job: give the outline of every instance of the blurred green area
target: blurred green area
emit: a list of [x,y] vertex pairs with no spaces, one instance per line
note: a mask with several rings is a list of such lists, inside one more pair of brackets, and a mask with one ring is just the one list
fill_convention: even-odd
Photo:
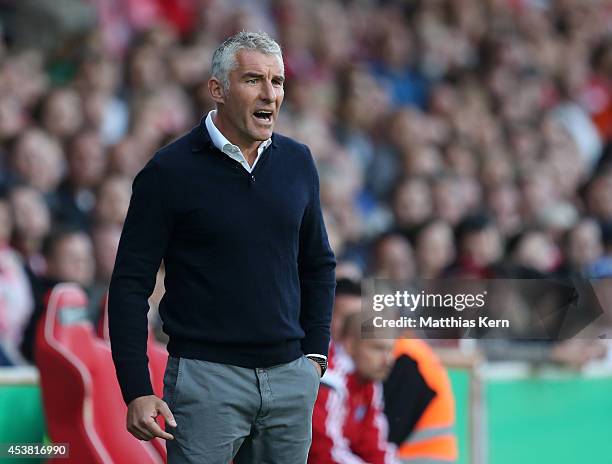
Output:
[[612,458],[612,378],[584,378],[577,374],[563,379],[530,379],[499,381],[487,381],[485,393],[488,412],[489,462],[497,464],[553,463],[560,464],[611,462]]
[[[554,376],[533,376],[513,378],[485,378],[481,381],[482,403],[481,410],[471,402],[472,372],[460,369],[451,369],[449,373],[455,394],[457,411],[457,433],[460,450],[460,464],[471,464],[474,451],[470,442],[472,435],[472,414],[485,414],[480,442],[488,459],[484,461],[493,464],[536,464],[553,462],[557,464],[573,464],[577,462],[604,462],[606,456],[612,456],[612,374],[600,377],[586,377],[577,373]],[[0,443],[41,443],[46,441],[44,421],[39,386],[30,384],[0,384]],[[0,459],[1,463],[30,464],[44,462],[41,460],[19,458],[15,459]]]
[[[42,403],[40,393],[40,389],[38,385],[19,384],[11,385],[0,384],[0,443],[4,444],[29,443],[43,443],[45,439],[45,425],[42,410]],[[12,464],[32,464],[45,462],[41,459],[13,458],[0,458],[0,462]]]

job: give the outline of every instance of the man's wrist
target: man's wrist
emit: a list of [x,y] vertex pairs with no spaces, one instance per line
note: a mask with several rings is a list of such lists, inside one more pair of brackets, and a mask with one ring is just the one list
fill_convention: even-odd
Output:
[[327,369],[327,357],[323,355],[317,354],[307,354],[306,357],[313,362],[319,366],[320,370],[320,377],[322,377]]

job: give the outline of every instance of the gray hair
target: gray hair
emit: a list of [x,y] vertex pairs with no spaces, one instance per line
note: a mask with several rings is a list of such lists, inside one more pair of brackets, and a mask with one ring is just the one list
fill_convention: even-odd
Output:
[[266,32],[251,32],[241,31],[225,40],[215,51],[213,55],[211,72],[212,76],[219,80],[226,91],[229,89],[229,73],[237,67],[236,56],[237,52],[244,49],[257,51],[267,55],[276,55],[283,66],[282,51],[278,43],[271,38]]

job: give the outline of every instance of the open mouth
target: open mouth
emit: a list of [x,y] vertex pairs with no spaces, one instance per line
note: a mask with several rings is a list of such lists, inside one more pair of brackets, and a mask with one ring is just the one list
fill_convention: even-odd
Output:
[[255,119],[256,118],[262,121],[269,122],[271,121],[272,117],[272,111],[261,110],[254,112]]

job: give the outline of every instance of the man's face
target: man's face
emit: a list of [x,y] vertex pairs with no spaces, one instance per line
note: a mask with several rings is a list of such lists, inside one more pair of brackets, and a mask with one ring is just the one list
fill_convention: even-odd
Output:
[[[282,63],[277,56],[264,54],[256,51],[246,50],[240,50],[236,55],[236,68],[229,73],[229,88],[225,89],[219,84],[212,84],[211,92],[218,105],[218,114],[215,122],[221,131],[231,142],[240,146],[250,146],[257,142],[265,141],[271,137],[284,96],[283,84],[284,80],[284,72]],[[216,91],[220,92],[217,98]]]
[[357,374],[363,379],[369,381],[382,381],[388,376],[393,365],[394,359],[393,355],[394,339],[362,339],[358,337],[351,339],[345,343],[345,348],[353,360]]
[[62,173],[63,154],[59,146],[53,142],[51,138],[46,135],[42,132],[37,130],[29,130],[18,140],[14,155],[15,163],[15,167],[19,175],[31,185],[44,192],[54,190],[61,179]]
[[104,183],[99,190],[96,204],[94,212],[95,218],[102,223],[109,223],[122,225],[126,217],[129,205],[131,193],[131,186],[129,180],[120,177],[108,178]]
[[354,295],[337,295],[334,302],[334,306],[331,327],[331,336],[332,340],[337,341],[341,339],[341,333],[347,317],[360,312],[361,310],[361,297]]
[[464,239],[464,250],[469,257],[479,266],[486,266],[492,264],[499,259],[501,252],[501,245],[499,233],[494,226],[490,226],[482,230],[471,233]]
[[11,196],[11,202],[14,213],[15,228],[19,236],[36,239],[42,239],[49,232],[51,225],[50,213],[48,208],[41,193],[32,187],[21,186],[12,191]]
[[400,226],[408,226],[422,222],[431,215],[432,209],[432,203],[431,192],[428,185],[424,182],[420,180],[413,180],[407,182],[400,187],[395,196],[393,205],[396,218]]
[[57,245],[48,263],[48,273],[50,277],[63,281],[70,282],[76,282],[86,287],[92,284],[94,278],[95,268],[95,264],[92,245],[88,236],[80,233],[64,237]]
[[[454,240],[450,226],[443,222],[433,224],[428,227],[418,236],[417,241],[416,255],[419,265],[419,271],[423,277],[423,270],[426,273],[436,273],[441,271],[452,262],[455,256]],[[424,277],[436,277],[430,274]]]
[[376,252],[376,272],[379,277],[400,280],[409,280],[415,277],[415,268],[413,252],[409,244],[405,239],[398,237],[390,237],[380,244]]
[[71,179],[74,184],[87,187],[94,186],[98,183],[105,173],[106,165],[106,160],[102,145],[98,137],[93,134],[86,134],[79,137],[72,148],[69,160],[69,166]]

